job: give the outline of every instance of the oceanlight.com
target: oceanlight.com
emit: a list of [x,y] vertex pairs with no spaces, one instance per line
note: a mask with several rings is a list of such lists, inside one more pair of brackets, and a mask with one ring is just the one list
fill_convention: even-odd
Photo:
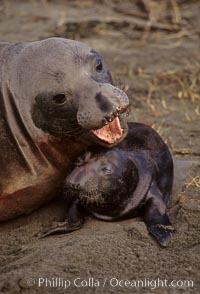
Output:
[[171,288],[180,288],[185,289],[194,287],[194,282],[191,280],[170,280],[157,278],[155,279],[146,278],[142,279],[120,279],[115,277],[111,278],[107,278],[101,279],[90,277],[85,279],[78,277],[74,279],[68,279],[57,277],[48,278],[46,277],[40,277],[36,279],[32,278],[25,280],[29,288],[34,286],[42,288],[58,288],[69,289],[70,287],[85,288],[99,288],[104,287],[119,288],[148,288],[152,290],[158,288],[162,288],[166,287]]

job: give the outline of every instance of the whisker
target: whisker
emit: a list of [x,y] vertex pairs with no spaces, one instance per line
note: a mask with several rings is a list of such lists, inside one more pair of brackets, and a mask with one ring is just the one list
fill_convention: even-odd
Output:
[[54,71],[46,65],[43,65],[43,69],[44,67],[47,71],[48,72],[49,70],[49,73],[56,74],[56,72]]
[[72,137],[75,135],[64,133],[66,132],[61,132],[53,130],[50,130],[50,132],[53,132],[51,133],[62,135],[68,137]]
[[54,74],[46,72],[47,71],[43,71],[32,67],[30,68],[36,72],[38,72],[54,77],[55,79],[55,72]]
[[69,131],[59,131],[51,129],[51,132],[58,134],[63,134],[61,135],[72,137],[77,135],[81,136],[80,137],[84,135],[84,134],[83,130],[76,128],[78,129],[74,129]]
[[82,130],[78,129],[74,129],[74,130],[66,132],[64,133],[68,134],[72,134],[73,131],[73,134],[81,134],[82,132]]
[[73,46],[70,44],[68,44],[70,48],[74,59],[75,59],[75,52]]
[[76,40],[73,45],[69,44],[68,44],[71,50],[75,64],[78,65],[80,64],[80,57],[77,44],[76,45]]
[[74,44],[76,52],[76,60],[78,64],[80,64],[80,60],[79,56],[78,52],[79,54],[78,49],[76,42]]
[[53,78],[45,77],[47,78],[43,77],[40,77],[40,80],[48,80],[55,81],[55,80],[54,76]]

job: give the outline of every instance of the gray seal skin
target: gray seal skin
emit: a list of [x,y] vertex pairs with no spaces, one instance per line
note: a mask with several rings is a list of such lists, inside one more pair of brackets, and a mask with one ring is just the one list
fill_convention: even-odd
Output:
[[128,98],[124,92],[112,85],[112,79],[108,69],[103,59],[96,51],[82,43],[60,38],[51,38],[45,40],[33,42],[12,44],[6,43],[0,43],[0,129],[1,133],[0,140],[0,221],[4,221],[29,212],[45,203],[58,194],[60,184],[69,172],[74,159],[86,150],[89,146],[96,145],[111,147],[123,140],[127,132],[127,127],[120,114],[127,111],[129,103]]
[[68,217],[64,223],[44,232],[44,236],[55,233],[62,233],[69,232],[82,228],[84,213],[86,212],[101,220],[112,221],[127,217],[133,217],[142,207],[144,211],[144,219],[149,232],[155,237],[161,246],[166,246],[170,239],[174,231],[166,211],[172,187],[173,179],[173,161],[167,146],[156,132],[156,131],[149,127],[139,123],[128,123],[129,131],[127,137],[118,145],[109,150],[102,148],[93,148],[92,151],[85,154],[77,160],[75,168],[65,180],[64,194],[67,200],[71,197],[71,207],[68,212]]

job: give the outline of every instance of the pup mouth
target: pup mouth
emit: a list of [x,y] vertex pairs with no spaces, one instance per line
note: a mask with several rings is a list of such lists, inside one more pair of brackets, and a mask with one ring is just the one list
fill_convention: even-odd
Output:
[[92,132],[95,136],[101,140],[106,142],[109,144],[113,144],[119,140],[122,136],[123,134],[123,130],[120,123],[119,117],[116,117],[113,121],[107,124],[101,128],[96,130],[92,130]]
[[80,201],[83,205],[86,204],[86,205],[91,204],[91,205],[94,204],[99,205],[105,203],[105,199],[104,199],[101,191],[97,189],[91,190],[92,191],[87,191],[84,189],[78,184],[71,183],[70,180],[68,182],[67,180],[64,187],[65,189],[65,193],[68,197],[72,199],[75,198],[80,200]]

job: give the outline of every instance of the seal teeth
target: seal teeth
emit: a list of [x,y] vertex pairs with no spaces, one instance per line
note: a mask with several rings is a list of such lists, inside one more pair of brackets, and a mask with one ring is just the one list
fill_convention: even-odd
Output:
[[120,112],[117,108],[116,111],[113,112],[113,116],[116,117],[120,115]]
[[105,117],[102,121],[103,125],[107,125],[108,123],[108,122]]
[[108,124],[112,122],[115,116],[115,113],[114,113],[110,116],[105,116],[104,119],[106,122],[106,124]]
[[119,117],[106,116],[104,117],[109,123],[105,126],[101,127],[101,128],[96,130],[92,130],[92,133],[96,136],[102,140],[107,142],[111,144],[115,143],[118,139],[122,137],[123,133],[120,123]]

